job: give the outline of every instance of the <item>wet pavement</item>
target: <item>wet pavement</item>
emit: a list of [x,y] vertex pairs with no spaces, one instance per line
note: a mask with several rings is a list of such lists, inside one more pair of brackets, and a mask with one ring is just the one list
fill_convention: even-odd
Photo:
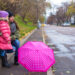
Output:
[[54,49],[55,56],[56,62],[56,64],[54,66],[55,71],[55,75],[75,75],[75,28],[70,27],[66,27],[54,26],[45,26],[44,28],[46,35],[46,42],[48,45],[49,46]]
[[[1,67],[1,59],[0,62],[0,75],[47,75],[47,72],[41,73],[43,72],[36,73],[38,72],[34,73],[35,72],[31,73],[27,71],[29,70],[27,70],[23,67],[21,65],[17,66],[13,65],[14,61],[14,57],[13,55],[9,61],[9,63],[13,64],[12,65],[10,69],[4,68]],[[41,30],[36,30],[29,38],[26,42],[29,41],[43,41],[42,37],[42,33]]]

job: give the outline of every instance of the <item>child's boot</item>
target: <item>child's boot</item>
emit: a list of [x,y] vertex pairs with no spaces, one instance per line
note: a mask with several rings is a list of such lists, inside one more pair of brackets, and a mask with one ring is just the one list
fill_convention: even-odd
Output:
[[18,56],[15,56],[14,59],[14,65],[19,65],[18,60]]
[[10,68],[10,64],[8,64],[7,60],[7,56],[1,56],[2,62],[2,67]]

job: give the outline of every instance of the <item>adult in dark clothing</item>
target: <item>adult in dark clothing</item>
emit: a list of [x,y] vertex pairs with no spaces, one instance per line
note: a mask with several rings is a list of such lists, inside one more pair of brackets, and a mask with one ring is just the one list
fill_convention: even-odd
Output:
[[12,12],[10,11],[8,11],[9,15],[9,22],[11,33],[11,43],[13,47],[14,50],[8,51],[7,52],[7,53],[11,53],[11,52],[15,51],[14,59],[14,63],[15,65],[19,65],[18,62],[18,49],[20,46],[19,36],[20,36],[19,32],[19,28],[17,24],[14,20],[14,16]]

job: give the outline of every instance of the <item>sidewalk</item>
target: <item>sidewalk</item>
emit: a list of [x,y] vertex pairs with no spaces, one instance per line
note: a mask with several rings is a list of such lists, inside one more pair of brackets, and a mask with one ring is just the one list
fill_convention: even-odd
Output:
[[[48,73],[46,72],[43,73],[41,72],[41,73],[38,73],[37,72],[35,73],[33,72],[33,73],[28,72],[24,67],[21,66],[20,64],[19,66],[14,66],[13,64],[12,67],[10,69],[3,68],[0,66],[0,75],[52,75],[50,74],[50,71],[48,71]],[[23,41],[24,39],[22,40],[22,43],[26,43],[27,41],[43,41],[43,37],[42,37],[42,30],[37,30],[26,41]],[[14,57],[12,56],[9,61],[12,64],[14,63]],[[1,61],[0,61],[1,62]],[[1,63],[0,63],[1,64]]]

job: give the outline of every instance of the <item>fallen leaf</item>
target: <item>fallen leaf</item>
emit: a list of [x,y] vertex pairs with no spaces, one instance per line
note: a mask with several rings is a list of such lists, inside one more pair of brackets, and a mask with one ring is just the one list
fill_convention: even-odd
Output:
[[13,73],[10,73],[10,75],[13,75]]
[[69,72],[71,71],[66,71],[67,74],[71,73]]

